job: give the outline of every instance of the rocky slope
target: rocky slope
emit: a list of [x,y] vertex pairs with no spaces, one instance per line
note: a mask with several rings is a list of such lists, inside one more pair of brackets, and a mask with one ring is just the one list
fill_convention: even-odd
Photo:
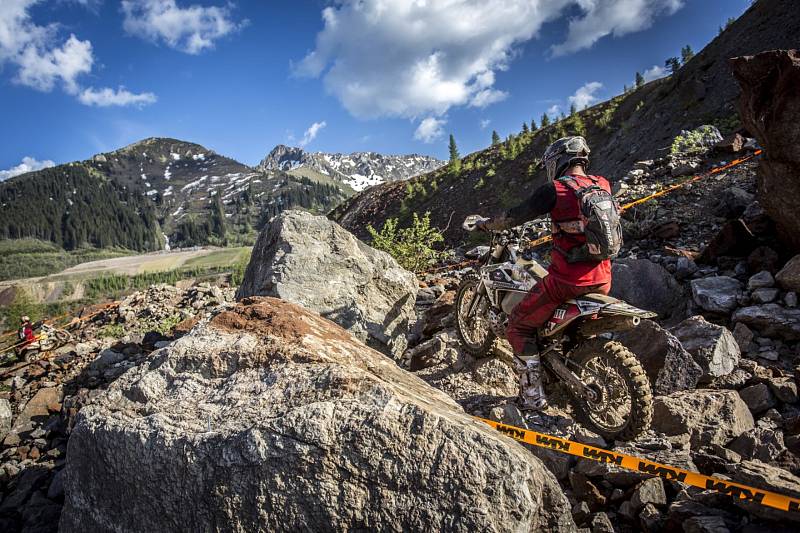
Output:
[[[402,225],[409,222],[412,213],[430,212],[433,224],[441,228],[447,227],[451,215],[456,222],[473,213],[492,214],[514,206],[545,180],[543,172],[536,169],[539,157],[550,141],[567,134],[584,133],[592,149],[592,171],[617,181],[635,169],[635,162],[668,156],[673,140],[684,130],[690,130],[704,124],[716,125],[724,136],[734,132],[742,125],[735,108],[739,90],[728,63],[729,58],[773,49],[796,47],[800,23],[800,15],[793,0],[758,0],[736,21],[672,76],[648,83],[640,88],[580,112],[575,116],[529,134],[522,134],[464,158],[458,173],[447,167],[403,183],[389,183],[365,191],[335,209],[330,216],[362,238],[366,238],[366,224],[377,227],[388,218],[399,217]],[[457,223],[449,226],[446,236],[449,244],[461,243],[465,236]],[[696,169],[682,169],[687,175]],[[667,177],[681,175],[671,171]]]
[[430,172],[442,166],[444,162],[428,156],[414,154],[408,155],[385,155],[372,152],[358,152],[350,154],[307,152],[301,148],[278,145],[256,166],[260,170],[280,170],[297,173],[300,169],[308,169],[342,182],[356,191],[362,191],[370,187],[388,182],[402,181],[412,177]]

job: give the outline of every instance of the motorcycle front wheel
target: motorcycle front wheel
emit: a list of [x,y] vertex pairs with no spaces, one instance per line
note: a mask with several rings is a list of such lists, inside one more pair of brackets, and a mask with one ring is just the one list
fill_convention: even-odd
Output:
[[[496,336],[490,326],[486,313],[486,307],[489,303],[485,294],[479,294],[477,291],[480,285],[480,280],[477,275],[471,274],[464,278],[458,290],[455,302],[456,322],[456,329],[461,343],[465,351],[476,357],[482,358],[489,355]],[[475,306],[472,301],[478,299]],[[469,314],[472,307],[473,313]]]
[[573,362],[577,364],[576,375],[593,393],[594,398],[590,399],[575,395],[573,404],[578,420],[588,428],[609,440],[632,440],[648,429],[652,420],[653,408],[653,399],[648,377],[635,355],[620,343],[601,339],[592,339],[578,346],[572,353]]

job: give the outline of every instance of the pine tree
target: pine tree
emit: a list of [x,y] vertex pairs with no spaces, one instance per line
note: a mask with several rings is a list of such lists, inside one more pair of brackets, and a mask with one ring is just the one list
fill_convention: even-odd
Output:
[[665,62],[665,66],[670,69],[671,73],[674,74],[680,69],[680,60],[676,57],[669,57]]
[[635,79],[635,84],[636,88],[638,88],[644,85],[645,81],[644,77],[640,72],[636,72]]
[[540,124],[541,123],[541,128],[545,128],[549,126],[551,122],[549,116],[545,113],[544,113],[541,118]]
[[694,56],[694,53],[690,45],[687,45],[681,49],[681,60],[684,65]]
[[226,219],[220,196],[219,194],[216,194],[212,202],[210,218],[211,233],[221,238],[224,238],[226,233],[225,226]]
[[532,119],[531,122],[530,126],[530,130],[533,132],[537,131],[538,128],[536,123],[534,119]]
[[523,122],[522,127],[522,133],[525,134],[529,133],[529,131],[530,131],[527,123],[525,122]]
[[574,115],[577,113],[577,109],[575,104],[573,102],[570,107],[570,116]]
[[451,133],[449,140],[449,161],[451,169],[457,173],[460,169],[460,154],[459,154],[454,136]]
[[493,146],[499,144],[501,141],[500,137],[496,130],[495,129],[492,133],[492,144]]

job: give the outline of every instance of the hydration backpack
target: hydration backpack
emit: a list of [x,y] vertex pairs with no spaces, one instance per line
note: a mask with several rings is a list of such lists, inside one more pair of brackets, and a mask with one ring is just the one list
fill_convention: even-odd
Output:
[[620,219],[620,209],[619,205],[610,192],[599,186],[593,178],[588,177],[593,183],[589,185],[582,185],[571,177],[562,177],[558,181],[572,190],[578,200],[580,220],[559,225],[561,229],[569,233],[586,235],[586,242],[567,251],[562,251],[569,263],[589,261],[599,261],[616,258],[623,243]]

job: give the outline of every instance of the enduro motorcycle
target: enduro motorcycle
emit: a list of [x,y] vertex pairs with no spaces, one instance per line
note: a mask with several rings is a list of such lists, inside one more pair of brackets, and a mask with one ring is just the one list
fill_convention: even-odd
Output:
[[[649,380],[636,356],[620,343],[610,340],[612,333],[636,328],[642,318],[651,318],[657,315],[603,294],[588,294],[566,302],[556,309],[552,317],[537,333],[545,382],[555,380],[565,383],[573,400],[572,405],[579,421],[588,428],[608,439],[632,440],[648,428],[652,418],[652,395]],[[496,338],[504,338],[509,316],[526,295],[547,273],[533,249],[521,249],[532,227],[523,227],[492,233],[490,247],[480,247],[467,254],[479,260],[474,272],[465,276],[459,288],[455,304],[457,331],[465,351],[479,358],[489,356]],[[475,231],[479,221],[486,220],[476,214],[465,219],[462,227],[468,231]]]

